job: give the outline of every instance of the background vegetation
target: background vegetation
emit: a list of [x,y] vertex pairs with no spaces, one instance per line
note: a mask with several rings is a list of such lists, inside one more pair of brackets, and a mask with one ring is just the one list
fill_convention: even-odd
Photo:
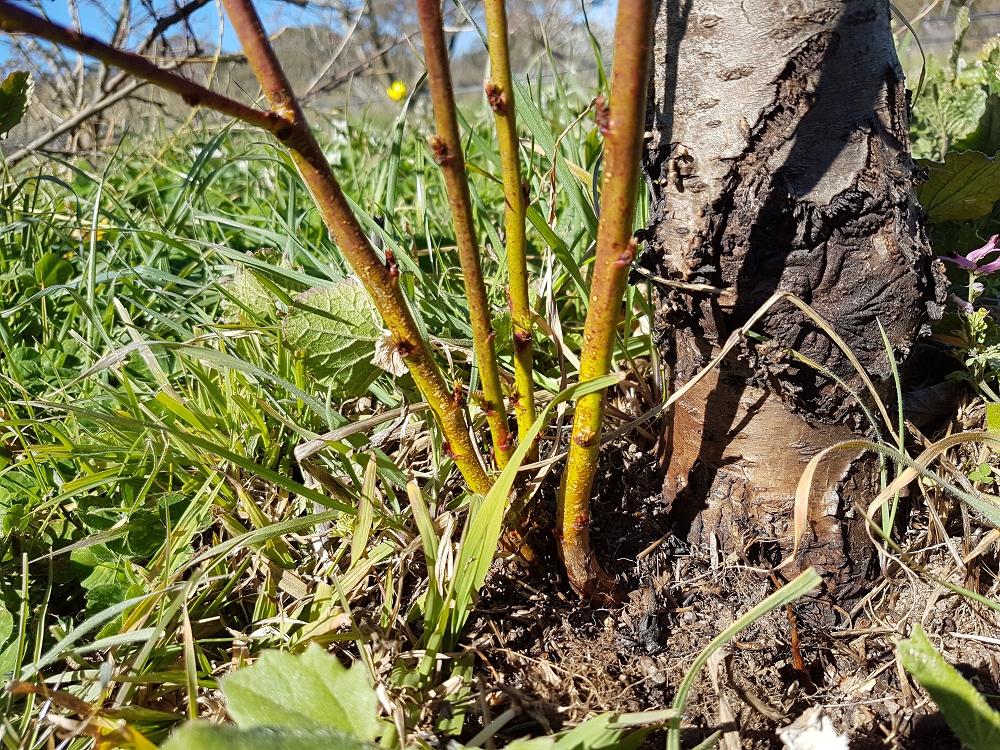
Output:
[[[488,742],[500,729],[472,699],[473,650],[462,639],[465,620],[492,559],[500,520],[454,481],[452,462],[410,378],[395,360],[380,320],[324,227],[287,156],[253,131],[207,118],[149,136],[126,131],[101,158],[58,154],[5,171],[0,202],[0,417],[0,671],[21,682],[6,696],[0,738],[8,748],[74,747],[160,744],[183,719],[224,715],[223,693],[239,731],[188,725],[171,748],[274,741],[275,726],[294,731],[301,748],[457,735],[471,748]],[[522,158],[529,184],[529,267],[536,320],[534,378],[545,415],[541,458],[526,475],[540,485],[566,446],[568,386],[576,380],[595,240],[593,177],[602,147],[592,103],[606,89],[600,40],[591,37],[595,80],[566,76],[551,45],[530,62],[535,74],[523,127]],[[432,129],[420,86],[397,101],[372,86],[373,111],[310,113],[323,146],[374,242],[393,251],[416,317],[464,395],[478,390],[467,311],[441,173],[426,140]],[[954,54],[930,57],[915,105],[914,155],[928,159],[929,181],[920,189],[940,254],[964,257],[1000,232],[990,154],[1000,151],[996,44],[962,57],[960,21]],[[502,191],[492,115],[484,96],[461,107],[475,219],[505,377],[512,373],[513,345],[506,310]],[[958,354],[956,375],[989,402],[997,402],[1000,340],[994,322],[997,288],[989,273],[955,267],[954,306],[935,334]],[[649,373],[656,368],[650,284],[630,285],[614,359],[621,374],[611,409],[612,427],[634,427],[663,401]],[[635,747],[651,726],[679,725],[679,713],[665,711],[642,717],[602,717],[542,743],[573,747]],[[984,722],[962,738],[974,748],[996,741],[996,718],[978,695],[969,694],[949,718],[971,711]],[[905,665],[923,682],[936,657],[915,631]],[[341,723],[307,704],[325,694],[352,701]],[[738,625],[794,598],[815,581],[808,579],[745,614]],[[980,490],[995,480],[988,460],[962,466]],[[356,662],[349,673],[321,652],[328,647]],[[476,552],[476,570],[455,569],[464,549]],[[465,400],[471,418],[484,421],[474,399]],[[939,678],[952,687],[962,678],[938,669]],[[568,169],[554,167],[557,147]]]

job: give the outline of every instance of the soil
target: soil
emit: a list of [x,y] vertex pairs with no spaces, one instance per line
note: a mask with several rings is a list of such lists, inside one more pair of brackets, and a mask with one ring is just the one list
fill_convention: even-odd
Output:
[[[467,740],[493,718],[512,706],[520,712],[494,739],[495,744],[570,727],[601,711],[630,712],[669,707],[676,689],[696,656],[717,634],[774,590],[771,572],[674,537],[661,494],[656,457],[625,441],[605,448],[595,494],[593,540],[602,565],[617,578],[628,598],[621,606],[596,608],[581,604],[564,579],[531,577],[510,563],[497,563],[470,624],[468,642],[475,645],[479,686],[489,697],[484,723],[482,702],[469,713],[463,738]],[[988,696],[1000,693],[1000,646],[962,636],[1000,637],[998,615],[919,577],[888,560],[856,561],[862,591],[854,601],[832,606],[821,590],[757,621],[732,640],[723,658],[702,670],[684,710],[683,745],[690,748],[719,728],[731,728],[745,749],[782,748],[774,732],[814,706],[821,706],[839,732],[848,734],[853,750],[881,748],[956,750],[961,746],[924,692],[904,673],[893,644],[918,620],[942,655]],[[919,558],[932,573],[959,581],[953,552],[938,538],[925,506],[915,504],[910,511],[908,549],[923,548]],[[948,544],[962,556],[977,546],[989,532],[943,499]],[[996,599],[997,557],[993,550],[968,562],[965,585]],[[543,504],[554,504],[554,488],[543,489]],[[646,745],[661,747],[662,735],[651,735]],[[547,570],[561,570],[555,559]]]

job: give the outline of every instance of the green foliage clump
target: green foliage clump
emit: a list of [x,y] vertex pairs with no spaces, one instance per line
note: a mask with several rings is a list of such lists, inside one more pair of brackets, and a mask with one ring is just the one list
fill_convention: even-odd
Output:
[[931,696],[938,705],[952,730],[965,746],[973,750],[992,750],[1000,745],[1000,714],[989,707],[982,695],[953,667],[946,662],[931,644],[919,623],[914,623],[909,639],[900,641],[897,646],[902,664]]
[[949,151],[978,151],[994,155],[1000,148],[1000,79],[996,76],[1000,63],[1000,42],[991,38],[971,61],[964,59],[961,53],[970,21],[968,7],[959,10],[955,23],[955,39],[950,56],[946,59],[936,55],[928,56],[918,79],[922,84],[914,101],[911,125],[912,152],[916,158],[942,161]]
[[235,725],[223,725],[206,721],[189,723],[178,730],[164,746],[162,750],[213,750],[222,746],[238,750],[254,750],[258,748],[280,748],[284,750],[363,750],[374,746],[372,742],[383,732],[376,716],[377,699],[363,663],[347,669],[333,656],[314,644],[297,656],[285,652],[267,651],[251,666],[238,670],[221,680],[220,687],[226,699],[226,708]]
[[[992,237],[1000,232],[1000,141],[1000,41],[992,39],[969,61],[961,53],[969,21],[967,9],[962,8],[957,16],[955,40],[950,57],[928,56],[920,76],[921,87],[914,101],[911,129],[912,150],[919,167],[926,171],[926,179],[917,185],[917,195],[927,213],[934,250],[947,261],[950,301],[944,317],[933,324],[936,338],[950,347],[964,367],[950,377],[967,382],[991,402],[1000,402],[1000,329],[996,324],[1000,287],[993,265]],[[981,256],[975,264],[967,260],[977,253]]]
[[[6,173],[0,196],[0,464],[0,669],[19,680],[53,677],[69,695],[99,707],[107,697],[133,711],[124,719],[139,738],[162,742],[179,716],[142,709],[134,704],[183,692],[193,717],[198,694],[218,688],[214,665],[228,661],[233,631],[243,631],[250,658],[278,646],[295,650],[358,638],[344,606],[375,570],[385,582],[382,628],[396,627],[394,610],[424,641],[455,644],[495,548],[503,504],[454,491],[452,464],[432,424],[410,415],[402,434],[424,440],[417,459],[429,512],[441,520],[488,509],[464,547],[477,563],[442,581],[436,597],[400,598],[397,581],[415,586],[408,542],[418,535],[406,488],[407,472],[389,457],[399,446],[351,423],[417,401],[411,379],[392,363],[393,348],[285,154],[248,132],[199,124],[189,131],[125,140],[97,166],[82,159],[56,157]],[[427,116],[404,108],[395,123],[331,118],[316,130],[369,234],[398,258],[401,288],[453,379],[477,390],[467,310],[440,173],[426,144]],[[573,179],[573,200],[549,181],[552,162],[538,151],[524,153],[532,194],[529,236],[533,305],[557,309],[562,337],[535,336],[536,387],[555,396],[570,372],[564,354],[577,352],[587,297],[582,292],[593,242],[588,176],[599,153],[592,123],[583,120],[561,138],[558,180]],[[503,205],[488,108],[466,113],[472,195],[503,368],[511,370],[512,346],[504,287]],[[548,145],[587,109],[594,92],[577,82],[554,90],[527,90],[534,132]],[[25,747],[45,747],[53,727],[32,734],[40,704],[20,695],[8,697],[6,734]],[[409,690],[429,691],[443,678],[430,658],[431,673],[400,665]],[[652,341],[625,327],[621,357],[648,355]],[[632,291],[629,302],[636,314],[650,313],[647,298]],[[460,732],[465,714],[456,709],[441,731]],[[426,526],[451,551],[451,527]],[[435,609],[434,629],[420,627],[426,608]],[[103,713],[94,720],[111,726],[123,716]],[[292,535],[325,533],[323,545]],[[295,449],[319,444],[300,458]]]

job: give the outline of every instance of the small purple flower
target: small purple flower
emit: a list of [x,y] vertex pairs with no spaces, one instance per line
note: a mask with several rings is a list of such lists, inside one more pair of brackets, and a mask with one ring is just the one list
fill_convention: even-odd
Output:
[[1000,239],[1000,235],[994,235],[984,246],[973,251],[965,256],[961,256],[955,253],[953,257],[942,258],[976,274],[983,275],[993,273],[1000,270],[1000,258],[979,266],[979,262],[992,253],[1000,253],[1000,248],[997,243]]
[[955,294],[950,295],[950,300],[956,304],[959,309],[967,314],[972,314],[974,311],[973,305],[967,301],[962,299]]

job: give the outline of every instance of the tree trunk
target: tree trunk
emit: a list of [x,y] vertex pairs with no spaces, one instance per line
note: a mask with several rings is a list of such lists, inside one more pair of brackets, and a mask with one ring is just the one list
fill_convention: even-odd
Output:
[[[645,169],[654,207],[643,264],[663,277],[731,290],[718,296],[664,287],[659,288],[658,342],[675,390],[700,370],[744,321],[777,290],[790,291],[814,307],[846,341],[896,411],[891,366],[879,328],[881,321],[900,367],[944,300],[941,264],[933,259],[912,187],[917,171],[909,155],[907,95],[891,37],[889,0],[662,0],[657,13]],[[791,510],[795,487],[807,460],[820,449],[871,428],[854,398],[836,381],[786,354],[792,348],[829,370],[857,394],[865,387],[847,358],[791,304],[783,301],[754,328],[767,341],[748,343],[675,407],[663,494],[690,540],[756,564],[773,563],[791,549]],[[807,560],[842,581],[848,577],[852,550],[865,541],[865,531],[842,523],[851,500],[867,498],[876,480],[875,462],[842,453],[827,463],[814,485]]]

